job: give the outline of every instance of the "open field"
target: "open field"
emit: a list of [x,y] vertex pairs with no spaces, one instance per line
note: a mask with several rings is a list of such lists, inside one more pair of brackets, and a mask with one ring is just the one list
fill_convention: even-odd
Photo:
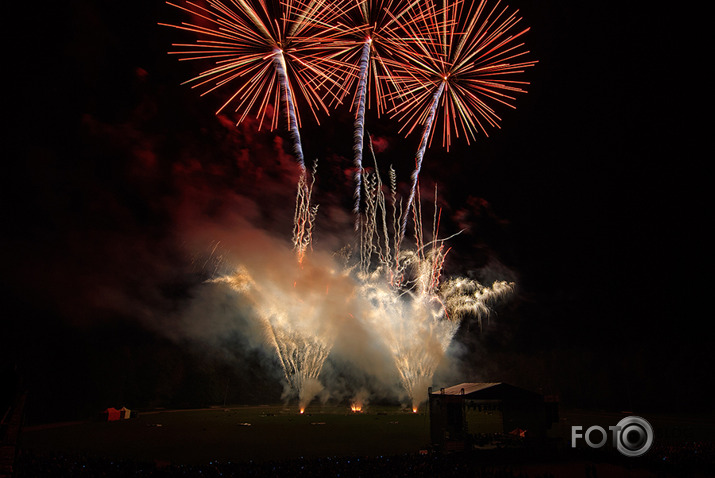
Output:
[[[429,420],[425,409],[417,413],[392,407],[372,407],[364,413],[353,413],[345,406],[312,406],[301,416],[295,407],[273,406],[242,406],[196,410],[168,410],[145,412],[133,419],[114,422],[88,421],[46,425],[24,428],[21,438],[22,449],[38,453],[26,456],[24,478],[49,466],[49,470],[68,472],[64,476],[73,476],[73,470],[95,466],[96,476],[107,476],[107,470],[136,472],[137,462],[152,463],[142,476],[170,476],[174,473],[222,471],[228,476],[311,476],[335,476],[336,469],[344,476],[392,476],[458,476],[468,470],[486,476],[558,477],[591,476],[642,477],[711,476],[715,454],[712,438],[715,426],[712,415],[646,415],[655,431],[654,446],[644,456],[636,458],[623,457],[609,445],[599,449],[571,448],[568,441],[572,425],[589,426],[595,424],[607,427],[631,412],[620,413],[579,410],[562,411],[560,421],[551,431],[550,446],[477,450],[457,455],[420,454],[420,450],[429,449]],[[107,459],[94,463],[92,457]],[[125,458],[126,464],[114,463]]]
[[303,415],[299,414],[295,407],[271,406],[235,407],[192,410],[144,412],[135,418],[114,422],[89,421],[27,428],[22,432],[22,448],[38,451],[56,451],[141,460],[180,463],[205,463],[211,460],[230,461],[253,461],[330,456],[373,456],[392,454],[415,453],[429,445],[429,424],[426,412],[415,413],[394,408],[372,408],[364,413],[353,413],[346,407],[309,407]]

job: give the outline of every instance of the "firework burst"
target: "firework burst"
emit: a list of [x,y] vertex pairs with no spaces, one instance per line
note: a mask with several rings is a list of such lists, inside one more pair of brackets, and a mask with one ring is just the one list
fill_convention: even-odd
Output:
[[421,2],[408,13],[413,20],[401,23],[404,32],[395,51],[397,61],[386,57],[385,62],[391,71],[390,80],[398,86],[389,96],[394,105],[390,112],[402,125],[400,131],[408,135],[421,125],[422,131],[411,181],[411,190],[403,222],[403,232],[413,203],[424,154],[432,139],[435,123],[440,115],[442,120],[442,145],[449,149],[453,135],[465,137],[468,143],[481,131],[488,136],[486,126],[499,127],[500,118],[493,107],[501,105],[512,108],[516,93],[526,93],[525,87],[528,83],[517,78],[537,62],[521,59],[528,53],[520,39],[530,28],[518,28],[521,19],[516,12],[511,13],[497,1],[493,7],[488,7],[486,0],[472,3],[457,1],[438,9],[433,1]]
[[305,169],[301,142],[299,133],[300,119],[295,91],[299,90],[317,120],[319,111],[329,113],[323,97],[343,90],[339,80],[343,75],[321,50],[320,34],[324,31],[316,27],[316,22],[305,22],[306,18],[319,19],[321,23],[330,23],[328,2],[324,0],[305,2],[286,0],[279,3],[260,0],[206,0],[203,5],[186,0],[182,4],[167,3],[191,15],[193,20],[179,25],[161,24],[193,33],[197,38],[195,42],[172,44],[177,49],[171,52],[185,61],[199,60],[213,65],[185,83],[204,90],[202,96],[220,88],[233,86],[234,92],[217,111],[217,115],[233,102],[241,123],[249,114],[255,114],[261,127],[270,115],[270,129],[277,128],[280,116],[284,116],[293,140],[296,157],[301,169]]

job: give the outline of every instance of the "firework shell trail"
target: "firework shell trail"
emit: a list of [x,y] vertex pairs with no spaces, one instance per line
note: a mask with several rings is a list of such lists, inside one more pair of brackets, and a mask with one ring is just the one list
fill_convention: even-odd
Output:
[[274,49],[274,60],[273,60],[278,77],[278,81],[280,85],[281,97],[286,106],[287,112],[287,121],[290,133],[293,140],[294,153],[300,168],[301,173],[301,177],[305,175],[306,170],[302,145],[291,87],[287,76],[285,58],[281,49]]
[[426,122],[423,135],[420,141],[419,148],[415,158],[415,167],[411,175],[411,185],[407,202],[405,209],[406,213],[404,214],[401,228],[403,236],[407,228],[407,221],[414,202],[416,192],[418,185],[418,181],[425,152],[427,147],[428,139],[431,135],[431,132],[436,114],[438,105],[445,87],[444,83],[440,83],[438,88],[434,93],[432,101],[432,105],[429,111],[429,115]]
[[365,105],[370,48],[371,40],[367,39],[363,46],[359,64],[359,72],[358,89],[355,99],[355,103],[356,116],[354,124],[354,163],[355,171],[354,175],[355,183],[355,191],[354,196],[355,200],[354,213],[356,217],[355,222],[355,227],[358,231],[360,220],[360,209],[361,197],[360,193],[362,186],[362,175],[363,167],[362,162],[364,141]]

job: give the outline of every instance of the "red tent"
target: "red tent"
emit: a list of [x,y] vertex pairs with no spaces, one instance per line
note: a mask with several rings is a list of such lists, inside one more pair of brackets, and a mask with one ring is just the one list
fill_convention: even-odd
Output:
[[106,409],[102,414],[106,414],[106,420],[109,421],[116,421],[121,419],[121,414],[120,410],[118,410],[112,407]]

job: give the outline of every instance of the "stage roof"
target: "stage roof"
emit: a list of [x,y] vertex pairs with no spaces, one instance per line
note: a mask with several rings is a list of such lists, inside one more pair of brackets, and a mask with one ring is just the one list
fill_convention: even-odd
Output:
[[542,396],[537,393],[501,382],[479,382],[475,383],[462,383],[454,386],[432,391],[432,395],[463,395],[468,398],[477,399],[495,399],[524,398],[535,399]]

